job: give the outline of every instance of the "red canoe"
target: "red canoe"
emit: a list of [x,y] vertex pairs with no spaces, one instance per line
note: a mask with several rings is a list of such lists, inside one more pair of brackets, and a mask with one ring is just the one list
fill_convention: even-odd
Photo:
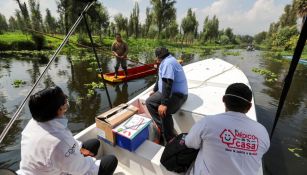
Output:
[[[118,71],[118,75],[116,79],[115,76],[114,78],[115,74],[114,72],[110,73],[103,74],[105,80],[110,82],[115,83],[132,80],[133,79],[141,78],[149,75],[156,74],[157,72],[157,68],[155,68],[155,64],[145,64],[147,65],[137,66],[139,67],[128,68],[128,76],[126,77],[123,70]],[[101,77],[100,75],[97,76]]]

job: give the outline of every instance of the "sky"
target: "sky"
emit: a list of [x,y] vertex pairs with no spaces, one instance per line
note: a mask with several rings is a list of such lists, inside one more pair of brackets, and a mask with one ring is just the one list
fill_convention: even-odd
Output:
[[[188,8],[190,8],[195,12],[199,25],[199,30],[202,30],[204,20],[208,15],[210,19],[215,15],[218,17],[220,24],[219,30],[228,27],[232,28],[234,33],[245,35],[245,34],[252,35],[256,34],[262,31],[267,31],[269,27],[270,23],[278,21],[279,18],[283,12],[285,5],[292,3],[292,0],[178,0],[175,6],[177,10],[177,21],[179,25],[182,19],[186,16]],[[124,16],[129,17],[136,1],[139,3],[141,23],[144,23],[145,19],[146,7],[152,7],[149,0],[97,0],[100,2],[107,8],[108,12],[111,17],[111,21],[113,20],[113,16],[121,12]],[[15,14],[15,10],[19,8],[15,0],[0,0],[0,13],[6,16],[7,19]],[[54,16],[58,17],[56,4],[56,0],[39,0],[42,13],[44,17],[46,8],[49,8]],[[19,0],[23,2],[27,0]]]

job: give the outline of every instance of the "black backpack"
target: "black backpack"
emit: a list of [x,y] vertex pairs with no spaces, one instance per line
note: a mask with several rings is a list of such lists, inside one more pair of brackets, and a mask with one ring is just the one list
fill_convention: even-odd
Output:
[[195,160],[199,150],[198,149],[188,148],[185,144],[185,137],[188,133],[181,133],[173,139],[168,143],[166,145],[161,157],[160,161],[161,163],[167,170],[177,172],[177,173],[186,172],[190,166],[193,161]]

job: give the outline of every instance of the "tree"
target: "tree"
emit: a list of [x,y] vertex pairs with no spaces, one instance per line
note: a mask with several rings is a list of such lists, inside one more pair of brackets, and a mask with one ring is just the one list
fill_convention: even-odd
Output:
[[305,0],[294,0],[294,6],[297,12],[297,15],[302,18],[302,22],[304,22],[306,20],[307,16],[307,1]]
[[268,33],[264,31],[262,32],[261,32],[255,35],[254,38],[255,43],[260,44],[266,39],[267,34]]
[[43,31],[43,23],[42,16],[40,10],[40,6],[39,2],[36,2],[36,0],[28,0],[31,13],[32,30],[33,29],[37,31]]
[[292,37],[298,35],[298,32],[296,27],[295,25],[291,27],[287,26],[283,28],[280,28],[277,32],[277,33],[273,35],[272,40],[272,45],[275,47],[281,47],[285,49],[283,50],[288,50],[290,49],[286,44]]
[[47,33],[55,33],[56,31],[57,26],[56,21],[56,20],[51,14],[50,10],[47,7],[46,11],[45,24],[45,29]]
[[281,27],[290,26],[296,25],[297,16],[296,15],[294,4],[290,5],[286,5],[284,9],[284,13],[282,15],[279,20],[279,23]]
[[177,2],[174,0],[150,0],[151,4],[153,5],[154,19],[157,25],[158,31],[158,38],[160,38],[160,34],[170,23],[172,21],[176,19],[176,10],[174,6],[174,4]]
[[134,32],[134,23],[133,16],[134,15],[130,14],[130,19],[128,21],[128,36],[132,36]]
[[109,24],[109,16],[108,12],[105,7],[104,7],[102,3],[98,2],[96,2],[93,8],[93,10],[90,10],[88,13],[91,20],[92,31],[95,33],[97,33],[101,36],[100,37],[102,36],[102,32],[106,30],[108,28]]
[[69,12],[71,8],[71,4],[70,1],[72,0],[58,0],[56,1],[57,5],[57,12],[60,13],[61,24],[65,30],[65,34],[67,34],[69,30]]
[[149,29],[152,23],[153,19],[153,14],[150,9],[150,8],[147,7],[146,10],[146,18],[144,28],[144,35],[147,36],[148,36]]
[[132,34],[133,32],[136,38],[138,37],[139,29],[139,6],[137,2],[136,2],[133,9],[131,16]]
[[122,32],[126,32],[127,37],[128,35],[128,19],[124,17],[123,16],[120,12],[119,14],[118,14],[114,16],[114,20],[116,24],[117,31],[118,33]]
[[15,18],[11,16],[9,19],[9,30],[12,31],[16,31],[18,28],[18,24]]
[[16,15],[19,15],[15,17],[19,18],[20,25],[19,26],[22,31],[25,31],[25,28],[29,28],[30,30],[31,26],[31,23],[30,16],[28,11],[27,6],[25,2],[22,5],[19,0],[16,0],[17,4],[18,3],[20,10],[20,11],[16,13]]
[[229,42],[234,43],[235,43],[235,35],[233,33],[232,29],[228,27],[228,28],[225,29],[225,32],[224,32],[227,37],[228,37],[229,41]]
[[6,31],[8,30],[8,26],[5,16],[0,13],[0,34],[1,34]]
[[187,16],[183,18],[181,23],[181,27],[183,31],[184,37],[183,35],[182,41],[188,34],[192,34],[195,35],[195,31],[197,35],[197,33],[198,23],[196,19],[195,13],[192,12],[191,8],[189,8],[187,14]]
[[176,20],[173,20],[168,26],[165,30],[165,34],[166,36],[164,37],[168,38],[172,38],[172,39],[176,37],[176,36],[179,32],[178,28],[178,24],[177,24]]
[[204,41],[211,40],[209,41],[216,40],[218,38],[219,32],[219,22],[218,18],[214,15],[211,21],[208,16],[205,19],[203,29],[203,41]]

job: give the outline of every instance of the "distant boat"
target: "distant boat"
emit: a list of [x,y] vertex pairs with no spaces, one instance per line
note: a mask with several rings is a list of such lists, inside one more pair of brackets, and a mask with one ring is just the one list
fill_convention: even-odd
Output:
[[249,51],[254,51],[256,49],[254,47],[249,45],[250,46],[247,46],[246,50]]
[[[242,71],[235,66],[222,60],[214,58],[212,58],[189,64],[183,67],[188,81],[189,94],[187,100],[178,112],[173,115],[175,130],[176,128],[177,133],[188,132],[194,123],[207,115],[211,115],[224,112],[225,108],[222,99],[226,89],[231,84],[237,82],[241,82],[250,86],[247,78]],[[153,133],[150,129],[149,139],[144,141],[134,152],[131,152],[118,146],[113,146],[101,141],[102,145],[97,158],[104,154],[115,154],[119,161],[115,174],[128,175],[152,175],[156,174],[163,175],[173,175],[178,173],[168,171],[160,162],[161,155],[165,147],[155,143],[151,140]],[[141,115],[145,117],[150,117],[150,116],[146,108],[145,102],[153,88],[152,86],[128,102],[127,104],[135,106],[139,108],[138,115]],[[76,135],[75,136],[76,140],[84,141],[90,138],[96,138],[99,134],[99,129],[93,124]],[[252,100],[253,105],[247,115],[249,117],[253,120],[257,121],[254,101]],[[258,174],[262,175],[262,168],[260,168]]]

